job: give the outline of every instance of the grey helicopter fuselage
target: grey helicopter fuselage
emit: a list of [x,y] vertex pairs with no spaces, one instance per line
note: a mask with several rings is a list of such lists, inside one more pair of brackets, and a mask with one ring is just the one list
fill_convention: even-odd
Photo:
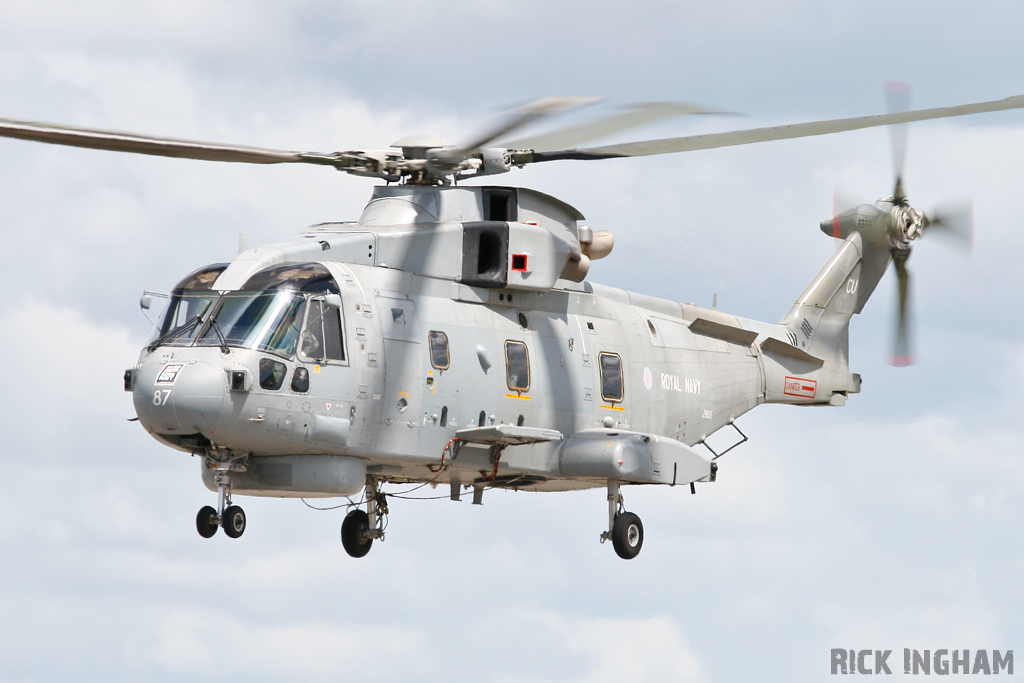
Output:
[[[423,134],[402,138],[388,148],[331,152],[279,150],[0,118],[0,137],[87,148],[225,163],[318,165],[389,183],[377,189],[357,222],[318,224],[292,240],[242,252],[232,263],[209,266],[191,274],[173,290],[153,336],[124,379],[142,425],[160,442],[201,457],[204,484],[218,492],[217,507],[204,506],[195,517],[199,535],[241,537],[246,525],[244,510],[230,502],[232,493],[273,496],[366,496],[348,504],[340,535],[348,554],[361,558],[384,533],[388,494],[380,486],[400,482],[430,484],[449,483],[454,500],[469,486],[477,504],[488,487],[552,490],[607,486],[609,527],[602,535],[625,560],[638,556],[643,543],[643,523],[623,506],[622,484],[690,484],[716,480],[718,455],[704,439],[760,403],[840,405],[860,389],[860,377],[849,370],[849,323],[866,303],[891,261],[899,292],[892,362],[903,366],[913,360],[908,310],[911,243],[928,231],[944,232],[969,249],[972,232],[970,205],[925,213],[910,205],[902,186],[908,122],[1024,108],[1024,97],[909,111],[909,85],[892,88],[887,114],[585,147],[580,145],[667,117],[713,111],[680,103],[647,103],[546,133],[527,132],[545,118],[594,102],[592,98],[546,97],[517,107],[461,145]],[[612,236],[580,224],[581,213],[557,199],[532,190],[458,185],[537,163],[642,157],[835,133],[891,125],[895,186],[891,197],[840,214],[820,226],[842,244],[781,321],[774,325],[586,282],[590,262],[611,252]]]
[[536,191],[512,188],[380,186],[358,222],[318,224],[292,240],[242,252],[232,263],[199,270],[175,289],[154,339],[125,378],[141,422],[155,438],[176,448],[202,455],[204,483],[215,490],[227,471],[235,494],[304,497],[350,495],[363,489],[367,481],[431,481],[478,488],[501,486],[530,490],[564,490],[620,483],[679,484],[714,480],[716,467],[709,452],[693,447],[761,402],[839,405],[860,386],[846,364],[846,328],[884,271],[888,256],[879,256],[865,283],[859,284],[866,248],[855,230],[781,323],[769,324],[587,282],[588,255],[605,256],[576,209]]

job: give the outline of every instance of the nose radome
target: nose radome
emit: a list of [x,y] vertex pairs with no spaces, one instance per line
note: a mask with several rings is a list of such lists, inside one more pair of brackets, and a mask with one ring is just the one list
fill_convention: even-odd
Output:
[[138,416],[145,426],[155,432],[166,434],[192,434],[205,431],[213,425],[221,410],[225,389],[225,377],[222,371],[207,363],[201,361],[181,364],[177,369],[173,364],[144,368],[137,380],[133,397]]

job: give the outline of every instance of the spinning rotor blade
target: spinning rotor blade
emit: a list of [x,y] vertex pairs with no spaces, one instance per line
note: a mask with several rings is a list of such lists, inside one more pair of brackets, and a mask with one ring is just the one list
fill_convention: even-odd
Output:
[[501,144],[508,149],[528,149],[536,151],[542,151],[574,148],[583,143],[609,136],[618,132],[674,116],[706,114],[726,114],[727,112],[684,103],[662,102],[651,102],[626,105],[631,111],[528,138],[517,140]]
[[162,138],[110,131],[12,120],[0,118],[0,136],[69,146],[171,157],[213,161],[265,164],[286,163],[325,163],[313,160],[314,155],[307,157],[305,153],[167,138]]
[[906,267],[906,262],[910,253],[893,249],[892,255],[898,282],[898,304],[893,351],[889,358],[889,362],[895,366],[907,366],[914,362],[912,352],[909,313],[909,300],[910,274]]
[[575,150],[515,154],[512,162],[518,164],[568,159],[587,160],[655,155],[748,144],[776,140],[813,136],[915,121],[962,116],[972,114],[1024,108],[1024,96],[1018,95],[1001,100],[955,106],[860,117],[803,123],[782,126],[618,144]]
[[970,253],[973,245],[973,208],[970,201],[965,201],[958,204],[949,204],[933,209],[925,218],[925,231],[929,234],[937,234],[947,236],[947,242],[966,253]]
[[505,120],[490,130],[481,134],[468,144],[460,146],[460,150],[470,152],[480,149],[495,140],[546,117],[564,112],[599,101],[597,97],[550,97],[537,100],[513,109],[507,116]]
[[[894,190],[893,195],[897,202],[901,201],[905,196],[902,184],[906,156],[908,128],[906,123],[889,126],[894,175]],[[888,113],[893,114],[907,112],[910,108],[911,87],[907,84],[898,82],[887,82],[885,86]]]

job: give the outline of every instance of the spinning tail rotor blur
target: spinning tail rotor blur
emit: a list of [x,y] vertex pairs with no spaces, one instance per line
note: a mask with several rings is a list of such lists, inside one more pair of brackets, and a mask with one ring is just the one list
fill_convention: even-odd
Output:
[[[893,366],[906,366],[914,363],[913,328],[911,310],[911,273],[907,266],[912,250],[912,242],[928,234],[943,235],[947,244],[964,253],[969,253],[973,240],[972,204],[968,199],[945,204],[926,213],[911,204],[906,193],[905,170],[908,131],[906,122],[889,126],[893,175],[893,187],[891,195],[881,198],[872,205],[862,205],[843,211],[845,202],[837,189],[834,217],[822,223],[822,231],[841,239],[841,225],[855,222],[863,238],[888,247],[896,276],[897,290],[896,319],[893,326],[893,338],[888,360]],[[910,110],[911,89],[906,83],[890,82],[885,85],[888,115],[897,115]]]

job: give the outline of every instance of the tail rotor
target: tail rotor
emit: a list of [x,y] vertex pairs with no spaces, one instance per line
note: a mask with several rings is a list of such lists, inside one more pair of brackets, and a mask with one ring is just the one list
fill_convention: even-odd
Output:
[[[907,124],[890,125],[890,138],[894,180],[892,194],[870,205],[862,205],[836,215],[821,224],[823,232],[843,239],[856,229],[867,240],[888,246],[896,276],[897,288],[897,304],[892,345],[888,360],[894,366],[906,366],[914,363],[913,344],[913,328],[910,306],[911,274],[906,265],[912,250],[912,243],[927,233],[943,236],[949,245],[964,253],[969,253],[973,242],[973,218],[971,201],[962,201],[937,207],[927,214],[910,204],[904,186],[904,174],[907,148]],[[886,84],[886,97],[889,114],[909,111],[911,89],[907,84],[892,82]]]

